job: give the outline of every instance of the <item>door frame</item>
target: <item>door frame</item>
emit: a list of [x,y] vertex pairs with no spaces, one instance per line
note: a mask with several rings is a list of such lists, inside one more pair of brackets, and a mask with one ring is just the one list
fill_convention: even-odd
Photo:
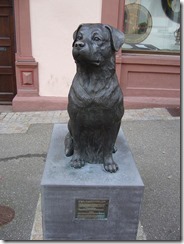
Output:
[[39,94],[38,77],[38,63],[37,63],[32,55],[31,29],[30,20],[30,13],[29,0],[14,0],[15,25],[16,41],[16,47],[15,62],[16,72],[17,92],[17,96],[38,96]]
[[[15,57],[16,47],[15,32],[14,9],[14,4],[13,0],[11,1],[1,1],[0,3],[0,7],[3,8],[10,8],[12,12],[12,15],[10,19],[10,34],[11,40],[10,38],[11,44],[10,43],[11,47],[11,72],[9,68],[9,72],[8,73],[8,68],[5,68],[5,70],[3,73],[7,75],[12,75],[12,77],[13,81],[11,85],[12,85],[12,93],[8,98],[8,94],[5,94],[5,98],[0,101],[0,104],[3,105],[3,104],[7,105],[11,105],[12,103],[13,97],[15,97],[17,93],[16,79],[15,68]],[[5,100],[8,99],[10,100]]]

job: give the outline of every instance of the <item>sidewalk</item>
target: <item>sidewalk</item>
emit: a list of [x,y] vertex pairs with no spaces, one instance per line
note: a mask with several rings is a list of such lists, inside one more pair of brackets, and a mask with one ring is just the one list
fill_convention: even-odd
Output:
[[[26,133],[28,129],[31,124],[36,124],[41,123],[46,124],[63,123],[67,123],[69,117],[67,111],[63,110],[65,111],[61,111],[29,112],[4,112],[0,113],[0,134],[24,133]],[[125,113],[123,117],[122,121],[145,120],[170,120],[175,119],[180,117],[172,117],[171,115],[166,109],[162,108],[154,108],[152,109],[145,109],[129,110],[125,110]]]
[[[137,239],[140,240],[179,240],[180,232],[180,172],[180,142],[179,138],[180,132],[180,117],[174,117],[164,108],[126,110],[122,122],[122,127],[133,154],[145,186],[144,200],[143,201]],[[0,181],[1,185],[0,190],[0,205],[4,205],[9,206],[15,210],[15,218],[7,225],[0,226],[0,239],[7,240],[38,240],[42,239],[42,235],[40,203],[40,183],[43,172],[45,160],[54,123],[67,123],[68,119],[67,111],[47,111],[43,112],[0,112],[0,141],[1,145],[0,150]]]

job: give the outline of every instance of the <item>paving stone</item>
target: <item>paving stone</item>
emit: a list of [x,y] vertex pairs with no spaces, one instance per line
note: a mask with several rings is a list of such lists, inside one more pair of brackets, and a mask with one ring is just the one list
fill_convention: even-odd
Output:
[[7,114],[0,113],[0,121],[2,121],[6,115]]
[[[69,116],[67,110],[63,110],[61,111],[46,111],[24,112],[7,112],[0,113],[0,134],[21,133],[26,133],[28,129],[31,124],[44,123],[44,124],[49,123],[65,123],[69,120]],[[125,113],[123,117],[122,122],[124,121],[143,120],[165,120],[180,119],[180,117],[172,117],[168,111],[164,108],[153,108],[149,109],[133,109],[125,110]]]
[[3,121],[4,120],[5,121],[9,121],[14,114],[12,113],[7,113],[4,117]]

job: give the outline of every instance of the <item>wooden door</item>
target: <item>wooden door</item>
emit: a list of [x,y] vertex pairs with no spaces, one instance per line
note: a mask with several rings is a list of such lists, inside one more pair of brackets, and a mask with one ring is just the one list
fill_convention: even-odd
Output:
[[11,104],[11,103],[13,99],[16,94],[16,89],[15,68],[15,52],[14,23],[13,4],[13,0],[0,0],[0,104]]

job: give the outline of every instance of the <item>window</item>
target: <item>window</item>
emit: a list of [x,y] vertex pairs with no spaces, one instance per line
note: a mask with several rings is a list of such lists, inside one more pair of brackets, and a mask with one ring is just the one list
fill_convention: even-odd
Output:
[[172,53],[180,53],[180,1],[178,0],[125,0],[124,26],[125,42],[122,47],[123,51],[134,51],[138,52],[142,51]]

